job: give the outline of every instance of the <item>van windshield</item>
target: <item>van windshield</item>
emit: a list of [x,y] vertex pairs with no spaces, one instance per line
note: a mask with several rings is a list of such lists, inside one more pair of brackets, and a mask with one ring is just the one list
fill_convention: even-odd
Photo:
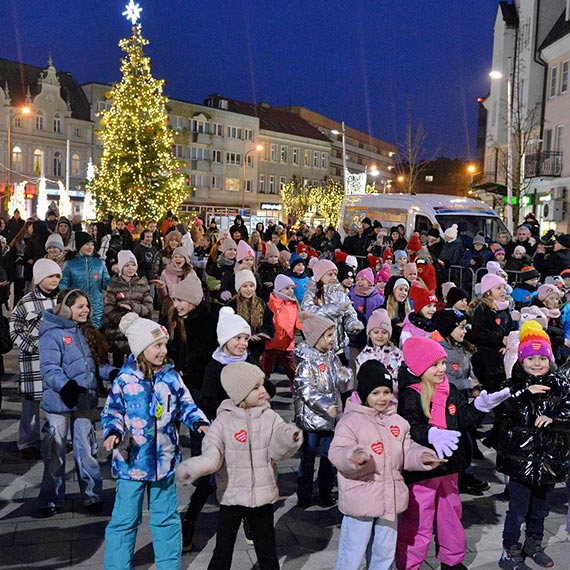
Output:
[[466,215],[440,214],[435,216],[443,231],[457,223],[459,234],[462,238],[464,245],[469,246],[473,238],[478,232],[484,235],[487,242],[492,242],[497,241],[499,231],[508,231],[502,220],[496,217],[479,215],[475,216]]

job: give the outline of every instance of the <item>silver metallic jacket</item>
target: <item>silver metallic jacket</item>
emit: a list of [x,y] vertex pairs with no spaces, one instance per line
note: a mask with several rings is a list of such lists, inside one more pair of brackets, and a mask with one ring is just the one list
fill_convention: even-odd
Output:
[[303,430],[316,431],[324,431],[333,430],[339,417],[332,419],[326,411],[333,405],[337,405],[339,414],[342,408],[341,404],[340,393],[353,389],[353,374],[350,369],[342,366],[339,359],[332,350],[324,354],[303,342],[298,345],[294,351],[297,363],[294,385],[294,394],[293,398],[296,424]]

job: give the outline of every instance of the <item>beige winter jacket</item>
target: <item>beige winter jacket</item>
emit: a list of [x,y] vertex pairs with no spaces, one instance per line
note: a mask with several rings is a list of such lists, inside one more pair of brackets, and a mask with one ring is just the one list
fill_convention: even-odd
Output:
[[[279,498],[275,462],[293,455],[300,447],[303,441],[302,433],[296,426],[287,423],[275,412],[270,407],[269,403],[263,406],[246,409],[239,408],[228,399],[223,401],[218,409],[216,418],[211,425],[203,441],[202,455],[185,460],[177,467],[176,476],[178,483],[187,484],[201,477],[216,472],[217,497],[220,504],[253,507],[274,503]],[[298,441],[294,440],[294,434],[298,434]]]

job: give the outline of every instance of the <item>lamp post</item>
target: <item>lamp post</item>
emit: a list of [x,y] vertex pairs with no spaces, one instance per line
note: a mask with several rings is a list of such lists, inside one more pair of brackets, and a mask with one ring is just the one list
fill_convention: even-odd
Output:
[[371,164],[366,163],[365,168],[365,186],[364,190],[366,194],[366,188],[368,184],[368,176],[377,177],[380,173],[378,168],[376,164],[373,163]]
[[347,190],[347,175],[346,152],[346,141],[345,124],[342,120],[341,127],[341,132],[335,129],[331,130],[331,133],[338,136],[340,134],[342,137],[342,155],[343,177],[343,185],[345,195]]
[[263,145],[259,144],[245,153],[242,160],[242,185],[241,206],[242,210],[245,209],[245,191],[246,181],[245,177],[246,169],[246,157],[255,152],[260,152],[264,150]]
[[[507,203],[505,209],[505,220],[508,230],[513,232],[513,211],[512,207],[513,189],[513,160],[512,137],[512,90],[511,67],[511,58],[508,58],[508,73],[506,78],[507,86],[507,170],[506,174],[507,182]],[[499,80],[504,78],[503,74],[499,71],[492,70],[489,75],[492,79]]]
[[13,113],[12,109],[10,106],[7,128],[7,181],[8,187],[11,187],[12,156],[12,149],[11,132],[12,128],[13,120],[20,115],[26,115],[30,113],[30,107],[24,106],[17,112]]

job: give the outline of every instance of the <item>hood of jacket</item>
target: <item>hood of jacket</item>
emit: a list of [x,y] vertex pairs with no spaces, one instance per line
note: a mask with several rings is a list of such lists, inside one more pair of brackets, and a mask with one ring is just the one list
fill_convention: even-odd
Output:
[[401,391],[405,388],[411,386],[411,385],[420,383],[421,379],[417,376],[411,373],[406,364],[402,362],[399,372],[398,377],[398,381],[399,391]]
[[43,320],[40,326],[40,334],[48,330],[56,328],[63,328],[70,329],[75,328],[79,325],[77,322],[70,319],[65,319],[53,313],[53,309],[47,309],[43,314]]

